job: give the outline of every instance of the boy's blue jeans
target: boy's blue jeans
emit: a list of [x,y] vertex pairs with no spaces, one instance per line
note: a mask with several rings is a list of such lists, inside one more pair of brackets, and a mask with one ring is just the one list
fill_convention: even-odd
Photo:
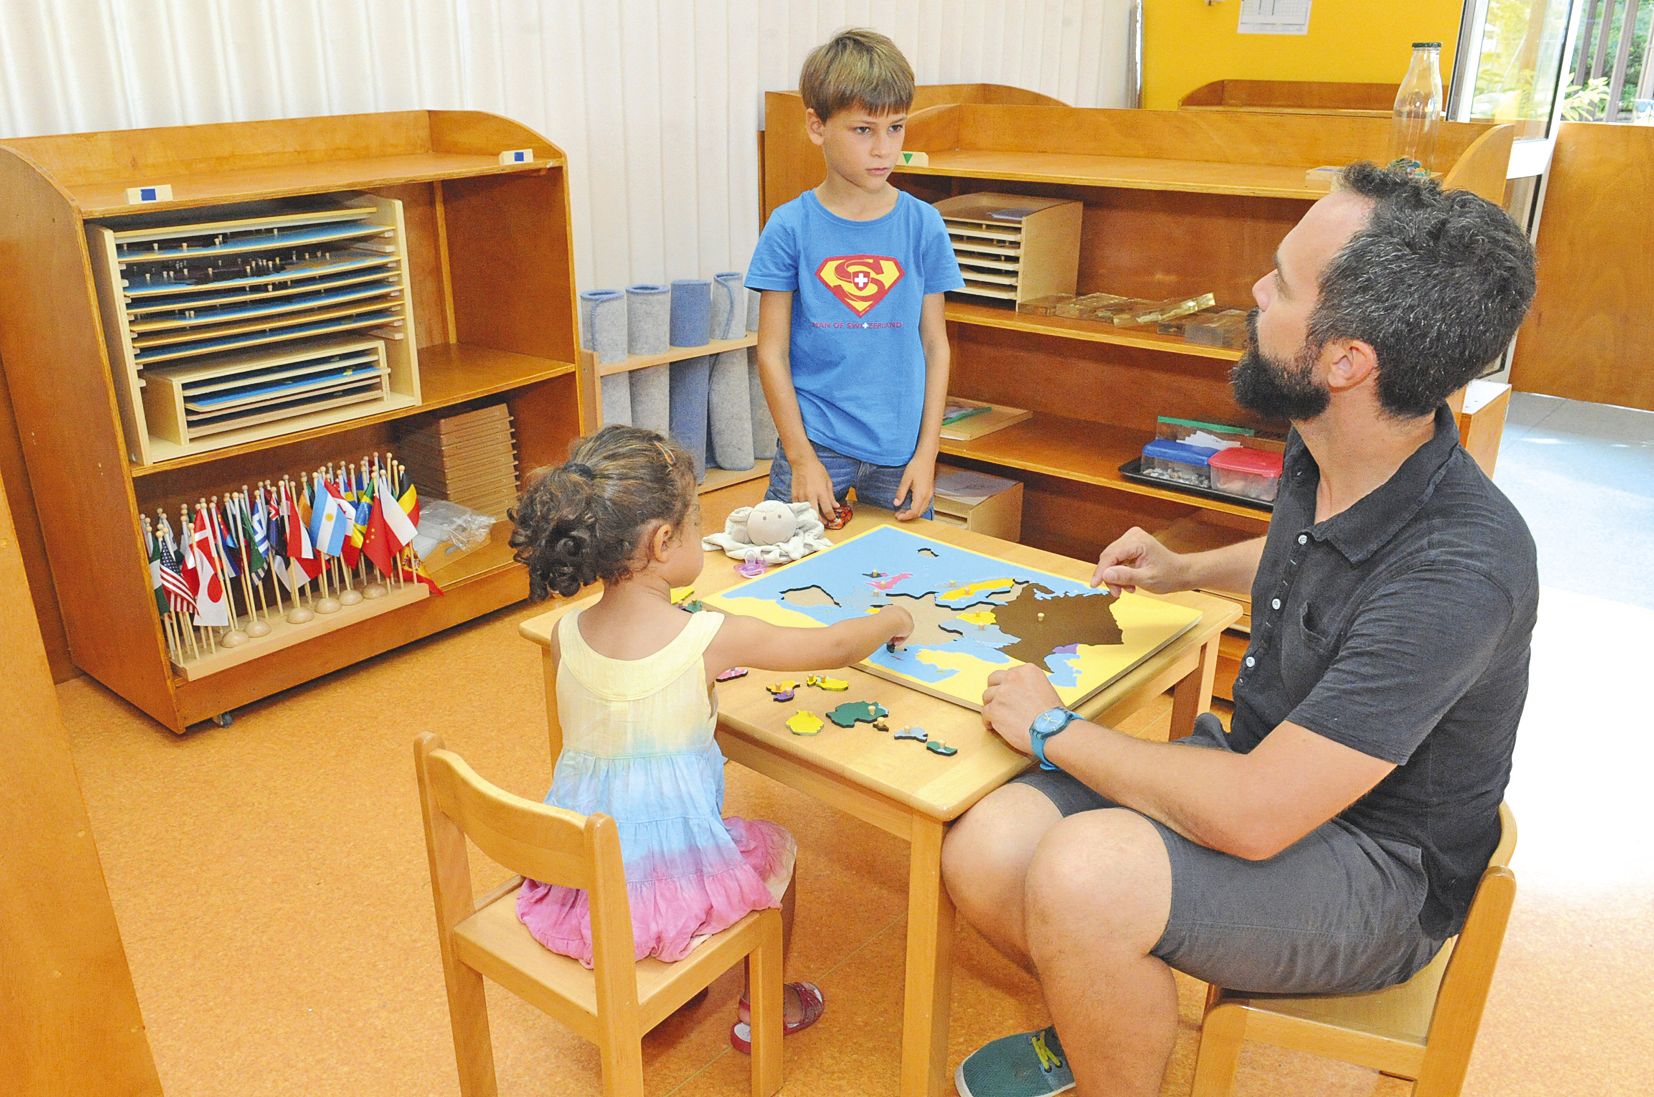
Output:
[[[867,463],[812,442],[812,447],[829,474],[836,499],[842,502],[851,486],[856,489],[858,503],[893,510],[900,509],[892,504],[906,469],[905,465],[883,466]],[[792,490],[792,468],[786,457],[784,449],[777,443],[766,498],[789,503],[793,501]],[[934,517],[934,508],[929,506],[921,517],[929,519]],[[912,499],[910,494],[901,501],[905,505]]]

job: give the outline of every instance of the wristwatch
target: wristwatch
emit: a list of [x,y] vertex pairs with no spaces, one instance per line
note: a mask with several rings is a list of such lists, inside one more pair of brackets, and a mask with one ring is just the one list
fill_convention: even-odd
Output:
[[1062,707],[1055,707],[1040,713],[1033,721],[1030,728],[1030,743],[1032,752],[1042,769],[1048,771],[1059,770],[1058,766],[1048,761],[1045,752],[1045,744],[1048,739],[1065,729],[1071,721],[1081,718],[1077,713]]

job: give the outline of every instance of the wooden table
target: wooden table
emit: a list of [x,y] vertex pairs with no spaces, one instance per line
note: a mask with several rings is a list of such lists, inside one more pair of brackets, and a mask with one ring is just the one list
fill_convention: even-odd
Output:
[[[847,693],[819,696],[801,687],[797,704],[776,705],[763,689],[764,682],[787,676],[761,672],[720,686],[718,740],[726,757],[910,842],[910,855],[901,1088],[902,1097],[938,1097],[947,1083],[947,1037],[954,907],[941,881],[941,847],[947,824],[1030,764],[984,727],[977,713],[854,669],[833,672],[851,682]],[[1191,591],[1164,597],[1202,612],[1195,626],[1078,709],[1086,718],[1116,724],[1170,688],[1173,692],[1172,737],[1185,735],[1210,701],[1221,632],[1240,615],[1235,602]],[[824,698],[879,701],[889,709],[891,726],[919,725],[959,750],[951,758],[861,727],[847,732],[828,726],[821,734],[802,738],[787,731],[781,721],[798,707],[825,711]],[[910,528],[944,542],[1082,581],[1088,580],[1094,565],[936,523],[917,521]],[[577,602],[522,622],[521,634],[544,646],[548,716],[554,759],[561,749],[549,645],[556,620]],[[740,583],[731,559],[713,551],[694,589],[699,597]],[[886,513],[864,509],[842,532],[841,539],[890,520]]]

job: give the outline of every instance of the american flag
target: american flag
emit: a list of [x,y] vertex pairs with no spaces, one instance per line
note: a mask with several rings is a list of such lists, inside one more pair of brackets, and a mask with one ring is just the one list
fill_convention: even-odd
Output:
[[180,572],[181,563],[169,524],[157,533],[160,555],[162,584],[169,606],[176,612],[191,614],[195,611],[195,600]]

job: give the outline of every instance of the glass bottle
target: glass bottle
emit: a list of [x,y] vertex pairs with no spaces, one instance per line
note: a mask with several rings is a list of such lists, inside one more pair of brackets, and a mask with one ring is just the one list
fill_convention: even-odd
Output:
[[1392,160],[1410,161],[1417,166],[1414,170],[1419,174],[1429,174],[1434,158],[1436,138],[1442,116],[1443,92],[1439,61],[1441,42],[1414,42],[1410,66],[1399,88],[1394,104],[1390,155]]

